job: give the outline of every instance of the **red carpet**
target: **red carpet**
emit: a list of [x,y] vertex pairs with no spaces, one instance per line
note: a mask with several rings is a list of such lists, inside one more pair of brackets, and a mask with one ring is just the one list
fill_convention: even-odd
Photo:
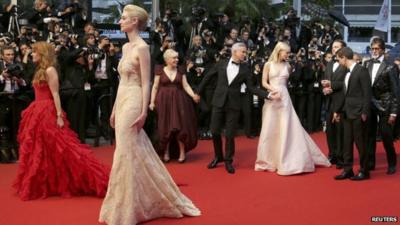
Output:
[[[206,168],[207,163],[212,159],[212,141],[200,141],[198,147],[188,154],[186,164],[170,163],[166,166],[183,192],[190,197],[203,213],[201,217],[177,219],[159,219],[145,223],[151,225],[261,225],[268,224],[272,225],[285,224],[294,225],[347,224],[356,225],[371,224],[371,216],[397,216],[400,220],[400,172],[391,176],[386,175],[386,158],[380,142],[379,144],[377,169],[371,173],[371,180],[361,182],[343,181],[335,181],[332,177],[340,172],[334,168],[317,168],[315,173],[305,174],[294,176],[280,176],[274,173],[266,172],[254,172],[253,168],[256,155],[257,139],[250,140],[240,136],[236,141],[236,152],[234,165],[237,170],[235,175],[231,175],[226,172],[222,165],[212,171]],[[0,164],[0,225],[96,225],[102,199],[90,197],[75,197],[67,199],[56,197],[40,200],[24,202],[15,196],[11,188],[11,184],[16,172],[17,164]],[[111,165],[113,148],[109,147],[102,147],[94,150],[99,159]],[[327,148],[324,133],[319,133],[312,136],[326,154]],[[397,150],[400,145],[396,143]]]

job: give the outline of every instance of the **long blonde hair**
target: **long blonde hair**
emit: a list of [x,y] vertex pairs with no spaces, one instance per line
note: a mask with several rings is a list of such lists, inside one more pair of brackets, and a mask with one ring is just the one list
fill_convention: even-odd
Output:
[[55,67],[57,63],[56,58],[55,50],[54,46],[48,43],[41,41],[42,42],[37,42],[32,45],[32,48],[34,52],[40,56],[40,60],[36,65],[36,69],[33,80],[33,83],[39,83],[43,81],[46,81],[47,76],[46,75],[46,69],[53,66]]
[[287,43],[283,42],[278,42],[275,47],[268,60],[268,62],[279,62],[279,55],[281,51],[285,50],[290,52],[290,47]]

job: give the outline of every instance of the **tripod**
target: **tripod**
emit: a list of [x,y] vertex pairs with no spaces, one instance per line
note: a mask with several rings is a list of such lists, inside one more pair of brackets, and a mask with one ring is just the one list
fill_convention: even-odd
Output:
[[18,33],[19,36],[20,34],[20,27],[18,21],[18,13],[17,0],[12,0],[10,4],[12,5],[12,7],[10,11],[10,16],[9,21],[8,32]]

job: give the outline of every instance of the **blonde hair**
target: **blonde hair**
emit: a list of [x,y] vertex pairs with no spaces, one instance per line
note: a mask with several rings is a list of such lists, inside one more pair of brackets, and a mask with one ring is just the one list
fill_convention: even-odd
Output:
[[36,68],[35,75],[34,73],[33,83],[39,83],[43,81],[46,81],[46,69],[53,66],[56,66],[56,56],[54,46],[46,42],[42,41],[33,44],[32,47],[33,51],[40,56],[40,61],[37,63]]
[[279,58],[279,56],[280,52],[284,50],[289,51],[290,51],[290,47],[287,43],[283,42],[278,42],[275,47],[268,60],[268,62],[278,62]]
[[170,58],[175,57],[179,55],[179,53],[172,49],[168,49],[164,52],[163,57],[165,62],[167,58]]
[[147,27],[148,13],[144,9],[138,6],[131,4],[129,4],[124,7],[123,11],[126,12],[129,18],[138,17],[139,21],[139,26],[137,27],[141,30],[143,30]]

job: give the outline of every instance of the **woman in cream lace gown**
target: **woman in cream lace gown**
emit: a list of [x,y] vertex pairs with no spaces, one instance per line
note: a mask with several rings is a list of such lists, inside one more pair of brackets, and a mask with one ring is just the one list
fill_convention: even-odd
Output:
[[280,96],[280,100],[267,101],[264,105],[262,115],[262,126],[258,146],[257,159],[255,165],[255,171],[276,171],[280,175],[289,175],[307,172],[313,172],[315,169],[315,165],[320,165],[329,167],[330,163],[302,126],[292,104],[287,88],[287,81],[289,76],[290,66],[286,61],[291,48],[285,43],[279,41],[264,68],[262,81],[262,85],[270,91],[277,91]]
[[126,5],[120,21],[121,30],[128,33],[129,42],[122,47],[123,55],[118,68],[121,77],[117,97],[110,120],[111,125],[115,127],[116,139],[116,146],[108,189],[101,209],[99,221],[112,225],[130,225],[160,217],[170,217],[197,216],[201,213],[188,198],[181,193],[156,153],[149,139],[142,128],[147,115],[148,104],[150,97],[150,58],[149,47],[138,35],[140,27],[145,26],[148,17],[145,9],[132,5]]

